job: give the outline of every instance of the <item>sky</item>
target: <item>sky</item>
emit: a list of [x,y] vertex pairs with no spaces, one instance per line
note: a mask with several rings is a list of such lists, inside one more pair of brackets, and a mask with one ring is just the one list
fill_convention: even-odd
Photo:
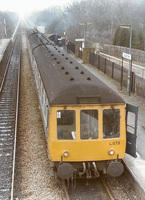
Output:
[[28,14],[32,11],[40,10],[45,9],[49,7],[57,5],[58,7],[58,5],[62,6],[66,5],[72,1],[74,0],[2,0],[0,6],[0,10],[5,11],[13,11],[17,12],[20,16],[23,16]]

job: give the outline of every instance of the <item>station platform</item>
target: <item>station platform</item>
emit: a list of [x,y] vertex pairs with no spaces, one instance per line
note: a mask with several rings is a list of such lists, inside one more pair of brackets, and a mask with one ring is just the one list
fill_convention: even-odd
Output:
[[5,51],[10,41],[10,39],[0,39],[0,63],[2,59]]
[[129,95],[126,89],[124,88],[122,91],[120,88],[120,83],[117,82],[109,77],[98,70],[93,66],[89,64],[82,64],[82,60],[79,58],[75,58],[76,57],[72,54],[69,54],[74,58],[86,68],[86,69],[92,73],[98,78],[119,94],[125,101],[125,102],[133,105],[138,106],[138,118],[137,137],[137,158],[134,158],[127,154],[126,154],[124,159],[123,160],[128,170],[130,171],[131,175],[136,182],[136,184],[135,186],[139,192],[140,196],[141,196],[141,200],[145,200],[145,99],[141,98],[134,94]]
[[130,172],[134,180],[136,181],[137,185],[137,189],[141,196],[141,200],[145,200],[145,161],[137,152],[137,158],[134,158],[126,154],[124,159],[123,160],[127,168]]

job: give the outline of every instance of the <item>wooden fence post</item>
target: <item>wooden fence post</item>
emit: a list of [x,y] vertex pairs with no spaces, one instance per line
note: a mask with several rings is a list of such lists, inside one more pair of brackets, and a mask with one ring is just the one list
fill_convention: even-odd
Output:
[[112,62],[112,78],[114,78],[114,62]]
[[100,68],[100,55],[98,55],[98,71]]
[[105,63],[104,70],[104,74],[106,74],[106,57],[105,59]]
[[122,58],[122,62],[121,75],[121,89],[122,91],[123,81],[123,56]]

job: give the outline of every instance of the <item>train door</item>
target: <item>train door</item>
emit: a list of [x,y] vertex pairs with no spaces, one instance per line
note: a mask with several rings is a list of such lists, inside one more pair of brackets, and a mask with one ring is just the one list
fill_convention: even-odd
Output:
[[136,143],[137,133],[137,129],[138,113],[138,108],[139,107],[128,104],[126,104],[126,135],[127,139],[126,144],[126,153],[136,158],[137,157],[136,154]]

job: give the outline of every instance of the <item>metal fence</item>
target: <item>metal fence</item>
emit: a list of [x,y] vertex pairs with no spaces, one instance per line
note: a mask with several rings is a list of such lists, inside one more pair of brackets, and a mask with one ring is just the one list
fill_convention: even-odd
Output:
[[70,43],[70,49],[75,55],[75,43],[71,42]]
[[[104,44],[100,44],[101,47],[102,45],[102,52],[113,56],[120,57],[121,59],[122,55],[122,52],[129,53],[129,48],[125,47],[112,45]],[[143,51],[136,49],[132,49],[131,52],[133,59],[133,60],[138,62],[145,63],[145,51]]]
[[[109,60],[104,57],[94,53],[90,52],[90,64],[91,64],[99,70],[100,70],[105,74],[119,82],[120,82],[120,87],[127,87],[128,70],[124,68],[119,64],[117,64]],[[133,72],[131,73],[130,82],[130,90],[132,93],[136,93],[137,95],[142,97],[145,98],[145,83],[144,72],[144,68],[142,69],[143,68],[139,69],[143,71],[142,76],[138,75],[138,72]],[[73,43],[71,43],[73,47],[71,47],[71,50],[74,54],[75,52],[75,44]],[[79,56],[82,60],[83,51],[81,49],[79,52]]]
[[[115,63],[110,61],[103,57],[98,54],[97,54],[90,52],[90,64],[91,64],[99,70],[103,72],[105,74],[119,82],[120,82],[121,88],[122,90],[122,86],[128,87],[127,86],[128,70],[119,65]],[[130,91],[134,93],[135,91],[135,73],[133,72],[132,71],[131,78]]]

